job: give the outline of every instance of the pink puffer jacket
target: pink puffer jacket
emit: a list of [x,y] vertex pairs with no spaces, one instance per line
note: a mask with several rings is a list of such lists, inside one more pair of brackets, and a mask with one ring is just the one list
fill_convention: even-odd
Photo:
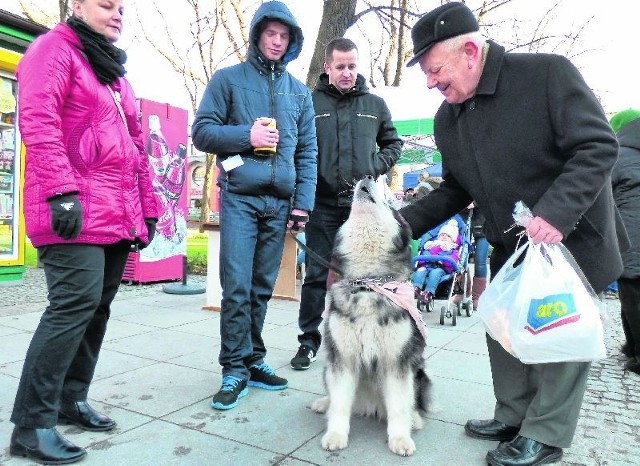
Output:
[[[158,206],[149,175],[147,157],[141,137],[141,128],[137,118],[136,100],[130,84],[122,77],[111,86],[120,96],[128,127],[124,124],[121,115],[107,86],[99,82],[84,55],[77,35],[63,22],[53,29],[36,40],[29,48],[17,66],[19,127],[26,150],[24,194],[24,210],[27,234],[34,246],[64,243],[110,244],[124,239],[134,241],[136,237],[146,244],[148,239],[144,218],[158,218]],[[48,199],[57,194],[77,192],[83,209],[83,223],[80,235],[72,240],[64,240],[52,231]]]

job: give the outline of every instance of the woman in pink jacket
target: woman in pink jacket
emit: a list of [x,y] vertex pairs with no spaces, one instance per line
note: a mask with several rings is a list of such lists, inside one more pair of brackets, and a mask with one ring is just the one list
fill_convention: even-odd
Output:
[[119,39],[122,28],[123,0],[73,0],[73,16],[36,40],[28,49],[17,68],[19,126],[26,149],[24,206],[27,234],[36,248],[46,276],[49,302],[28,349],[11,417],[14,426],[9,453],[38,461],[59,464],[80,460],[87,452],[63,438],[54,427],[61,420],[86,430],[105,431],[115,428],[116,422],[87,405],[87,397],[110,312],[110,305],[118,289],[131,246],[145,247],[153,237],[158,211],[150,180],[133,91],[124,77],[125,53],[112,44]]

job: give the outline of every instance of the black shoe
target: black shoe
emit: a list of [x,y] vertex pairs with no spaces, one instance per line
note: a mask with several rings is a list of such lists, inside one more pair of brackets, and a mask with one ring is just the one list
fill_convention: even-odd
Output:
[[212,408],[220,410],[226,410],[234,408],[238,404],[238,400],[248,394],[247,381],[233,376],[224,376],[223,379],[221,389],[214,396],[212,400]]
[[305,370],[309,368],[311,363],[316,360],[316,352],[310,347],[306,345],[301,345],[296,355],[291,361],[291,367],[295,370]]
[[488,452],[486,458],[489,465],[496,466],[531,466],[552,463],[558,461],[562,458],[563,452],[561,448],[550,446],[529,438],[518,435],[510,442],[504,444],[494,450]]
[[472,437],[486,440],[499,441],[508,441],[513,439],[519,432],[519,427],[510,426],[498,421],[492,419],[490,420],[468,420],[464,427],[467,434]]
[[75,425],[83,430],[92,431],[108,431],[116,427],[116,422],[107,416],[96,411],[85,401],[65,402],[63,401],[58,414],[59,420],[65,423]]
[[13,431],[11,438],[9,452],[13,456],[19,456],[28,458],[43,464],[66,464],[75,462],[80,460],[87,454],[84,449],[73,444],[63,437],[60,434],[55,428],[35,429],[22,428],[16,426]]
[[256,387],[269,390],[280,390],[288,388],[288,383],[287,379],[277,376],[272,368],[265,362],[262,363],[254,365],[249,368],[250,374],[250,378],[246,385],[253,387]]
[[634,355],[628,343],[623,343],[625,344],[621,345],[620,350],[623,355],[629,358],[633,357]]
[[637,357],[630,357],[626,362],[624,365],[624,369],[633,372],[637,374],[640,374],[640,359]]

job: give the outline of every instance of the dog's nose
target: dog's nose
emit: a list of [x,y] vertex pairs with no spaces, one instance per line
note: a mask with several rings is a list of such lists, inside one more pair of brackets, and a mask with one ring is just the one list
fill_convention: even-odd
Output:
[[365,179],[373,180],[375,178],[371,175],[367,175],[366,174]]

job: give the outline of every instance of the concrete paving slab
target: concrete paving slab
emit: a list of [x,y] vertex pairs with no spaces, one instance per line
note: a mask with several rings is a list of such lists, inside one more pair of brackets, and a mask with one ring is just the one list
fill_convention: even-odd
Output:
[[94,399],[143,414],[154,417],[160,417],[211,397],[218,387],[220,381],[219,376],[203,371],[162,362],[154,365],[144,367],[111,377],[95,381],[91,386],[90,396]]
[[108,341],[103,344],[103,348],[114,350],[124,353],[161,361],[170,359],[190,353],[192,347],[207,347],[214,346],[217,342],[214,338],[197,335],[191,335],[168,329],[159,329],[144,334]]
[[34,332],[40,321],[44,308],[36,312],[30,312],[0,317],[0,325],[12,328],[20,329],[25,331]]
[[152,332],[158,329],[157,328],[124,321],[112,316],[109,320],[106,333],[104,337],[104,342],[123,339]]
[[156,360],[132,355],[112,350],[106,348],[102,348],[99,360],[96,366],[94,381],[109,378],[145,367],[154,365],[160,363]]
[[[324,420],[305,407],[315,396],[310,394],[290,389],[279,391],[271,391],[250,387],[248,395],[241,399],[237,407],[228,411],[212,410],[209,399],[163,417],[163,419],[186,427],[198,428],[198,430],[254,446],[258,446],[285,455],[295,450],[324,429]],[[277,413],[277,416],[267,415],[268,412]]]
[[195,311],[188,307],[184,307],[179,309],[154,306],[145,306],[145,310],[130,314],[116,316],[113,318],[120,321],[160,328],[169,328],[186,324],[198,322],[206,322],[209,318],[201,311]]
[[5,336],[18,334],[29,333],[24,330],[19,329],[2,325],[0,325],[0,337],[4,337]]

